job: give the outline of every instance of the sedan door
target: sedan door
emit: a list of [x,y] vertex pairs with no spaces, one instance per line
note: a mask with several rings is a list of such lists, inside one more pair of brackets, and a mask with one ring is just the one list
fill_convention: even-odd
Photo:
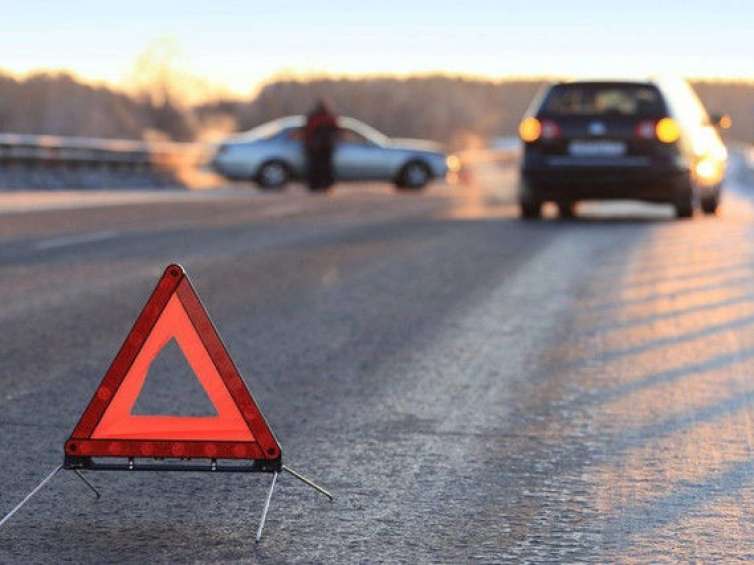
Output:
[[340,180],[391,180],[392,174],[388,152],[385,148],[376,144],[350,128],[341,127],[339,131],[338,140],[334,154],[334,162],[336,177]]

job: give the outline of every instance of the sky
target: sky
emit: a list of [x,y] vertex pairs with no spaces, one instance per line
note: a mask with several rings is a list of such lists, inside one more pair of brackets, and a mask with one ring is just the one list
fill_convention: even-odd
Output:
[[131,79],[136,59],[150,46],[169,45],[178,67],[220,88],[241,95],[253,92],[260,84],[278,74],[400,74],[441,72],[495,78],[559,76],[629,76],[663,74],[697,77],[754,79],[754,1],[636,0],[630,3],[611,0],[450,1],[334,0],[321,2],[293,0],[235,1],[150,0],[108,1],[0,1],[0,69],[21,75],[36,70],[64,69],[86,80],[124,85]]

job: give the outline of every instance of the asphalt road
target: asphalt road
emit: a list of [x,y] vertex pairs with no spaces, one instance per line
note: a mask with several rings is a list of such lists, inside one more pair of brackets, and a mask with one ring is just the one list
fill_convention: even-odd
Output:
[[[752,455],[754,416],[754,259],[749,243],[754,235],[754,208],[743,195],[730,192],[718,217],[675,221],[669,209],[619,205],[590,206],[577,221],[520,222],[511,203],[512,173],[487,166],[469,186],[437,186],[422,195],[395,195],[383,186],[338,188],[331,197],[310,196],[298,190],[275,196],[235,191],[94,203],[62,209],[32,203],[0,216],[0,336],[0,511],[8,510],[62,459],[63,444],[166,263],[183,263],[282,445],[285,462],[319,481],[337,495],[332,505],[290,477],[281,476],[261,545],[253,538],[270,478],[266,475],[89,473],[104,495],[98,502],[74,475],[62,472],[0,531],[0,563],[221,562],[382,562],[629,561],[754,559],[754,466]],[[171,393],[161,399],[181,409],[197,401],[183,366],[166,364]]]

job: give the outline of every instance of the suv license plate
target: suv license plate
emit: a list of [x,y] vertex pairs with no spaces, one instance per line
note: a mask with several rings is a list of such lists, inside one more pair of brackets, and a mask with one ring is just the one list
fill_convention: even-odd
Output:
[[600,141],[590,142],[592,141],[574,141],[569,144],[569,154],[573,156],[602,156],[609,157],[626,155],[626,145],[622,142]]

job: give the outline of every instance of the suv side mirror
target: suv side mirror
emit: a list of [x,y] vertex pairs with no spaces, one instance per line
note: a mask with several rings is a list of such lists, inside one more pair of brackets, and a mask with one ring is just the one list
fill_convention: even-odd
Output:
[[721,129],[725,130],[729,129],[732,125],[732,121],[731,117],[727,114],[714,113],[710,115],[710,124],[715,127]]

